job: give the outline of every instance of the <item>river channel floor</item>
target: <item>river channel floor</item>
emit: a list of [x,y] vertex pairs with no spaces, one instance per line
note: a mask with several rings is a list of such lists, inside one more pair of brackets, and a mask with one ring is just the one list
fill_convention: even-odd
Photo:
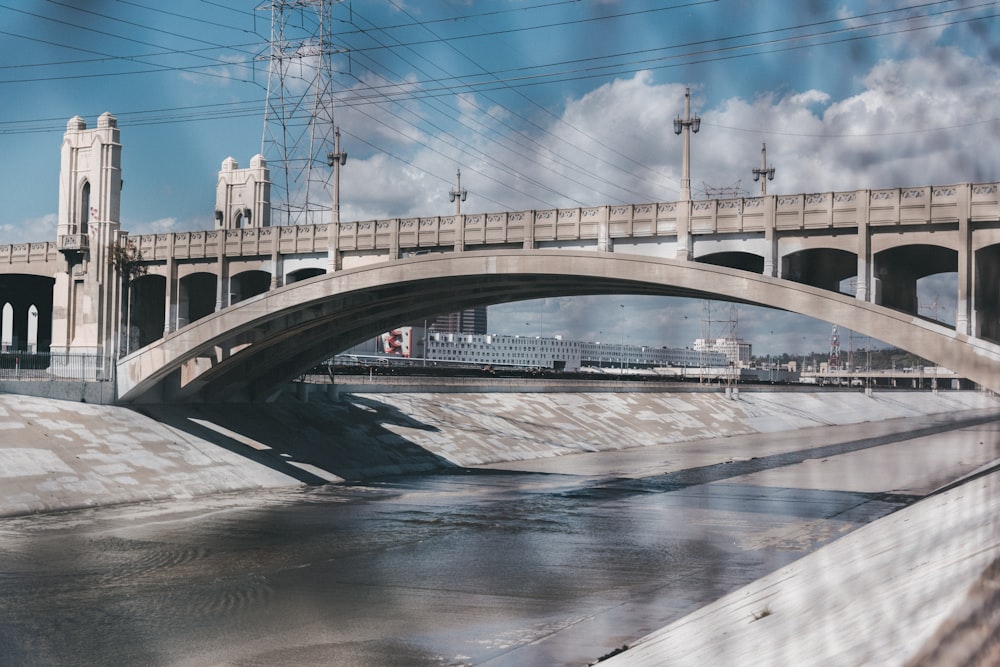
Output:
[[[354,666],[491,665],[585,665],[930,494],[942,486],[1000,459],[996,412],[936,416],[597,453],[342,484],[224,494],[198,498],[0,519],[0,652],[6,665],[349,665]],[[830,572],[830,578],[850,576],[851,572]]]

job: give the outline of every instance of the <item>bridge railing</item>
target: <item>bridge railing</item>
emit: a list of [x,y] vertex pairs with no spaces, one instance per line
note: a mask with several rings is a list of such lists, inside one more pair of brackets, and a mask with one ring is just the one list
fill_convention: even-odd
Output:
[[0,245],[0,265],[24,264],[54,262],[60,257],[56,242],[42,242],[38,243],[25,243]]
[[[603,226],[609,239],[675,236],[686,215],[693,234],[737,233],[791,230],[853,228],[865,223],[875,226],[923,224],[953,224],[966,213],[972,220],[1000,220],[1000,197],[997,183],[984,183],[811,193],[725,199],[693,200],[687,212],[685,202],[643,203],[560,209],[533,210],[343,222],[335,227],[325,224],[153,234],[130,237],[146,260],[187,259],[326,253],[334,239],[339,250],[348,253],[452,246],[460,242],[467,246],[572,240],[583,241],[600,239]],[[44,250],[25,245],[0,247],[0,261],[12,253],[24,256]]]
[[113,378],[114,365],[109,357],[77,353],[55,353],[8,350],[0,352],[0,380],[20,380],[61,382],[72,381],[105,381]]

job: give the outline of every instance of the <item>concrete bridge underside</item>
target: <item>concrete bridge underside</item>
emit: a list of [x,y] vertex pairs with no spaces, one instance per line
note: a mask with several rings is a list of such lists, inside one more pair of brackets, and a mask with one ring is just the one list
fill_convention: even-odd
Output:
[[833,323],[849,323],[853,330],[905,349],[996,391],[1000,391],[1000,346],[910,314],[813,286],[712,264],[592,251],[544,250],[502,250],[419,256],[334,272],[273,290],[214,313],[123,358],[118,365],[118,399],[128,402],[262,401],[274,397],[287,382],[333,354],[395,326],[467,307],[546,297],[600,294],[645,294],[731,300],[782,309]]

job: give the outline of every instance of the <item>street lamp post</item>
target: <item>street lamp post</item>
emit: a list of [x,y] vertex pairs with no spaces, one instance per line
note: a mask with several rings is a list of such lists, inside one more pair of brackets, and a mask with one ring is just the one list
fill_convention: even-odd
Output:
[[680,135],[683,131],[683,152],[682,169],[681,190],[680,195],[681,201],[691,201],[690,170],[690,132],[699,132],[701,119],[697,114],[692,117],[690,110],[690,88],[685,89],[685,116],[683,120],[679,115],[673,122],[674,133]]
[[455,217],[461,215],[461,202],[465,201],[468,194],[467,190],[462,189],[461,184],[461,173],[458,169],[456,180],[456,188],[449,191],[449,200],[455,203]]
[[335,148],[334,152],[328,153],[328,165],[333,167],[334,174],[332,217],[332,223],[337,225],[340,221],[340,167],[345,165],[347,160],[347,153],[340,150],[340,134],[339,127],[336,127],[334,132],[335,140]]
[[752,172],[754,181],[760,181],[761,187],[760,196],[766,196],[766,181],[774,179],[775,169],[773,166],[767,168],[766,151],[766,143],[762,142],[761,161],[761,168],[753,168]]

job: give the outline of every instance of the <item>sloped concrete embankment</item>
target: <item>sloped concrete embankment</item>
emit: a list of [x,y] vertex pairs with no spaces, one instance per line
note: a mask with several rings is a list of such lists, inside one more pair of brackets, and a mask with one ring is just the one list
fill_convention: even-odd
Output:
[[758,666],[787,665],[894,665],[916,667],[988,666],[1000,663],[1000,470],[991,473],[931,496],[866,526],[639,640],[626,651],[600,664],[615,667],[734,665]]
[[869,398],[859,393],[748,393],[733,401],[718,393],[654,393],[440,394],[431,393],[345,395],[338,402],[284,403],[265,405],[161,406],[133,409],[0,394],[0,516],[254,489],[431,471],[499,462],[539,459],[573,453],[620,449],[841,424],[975,410],[994,411],[1000,406],[994,397],[976,392],[886,393]]

